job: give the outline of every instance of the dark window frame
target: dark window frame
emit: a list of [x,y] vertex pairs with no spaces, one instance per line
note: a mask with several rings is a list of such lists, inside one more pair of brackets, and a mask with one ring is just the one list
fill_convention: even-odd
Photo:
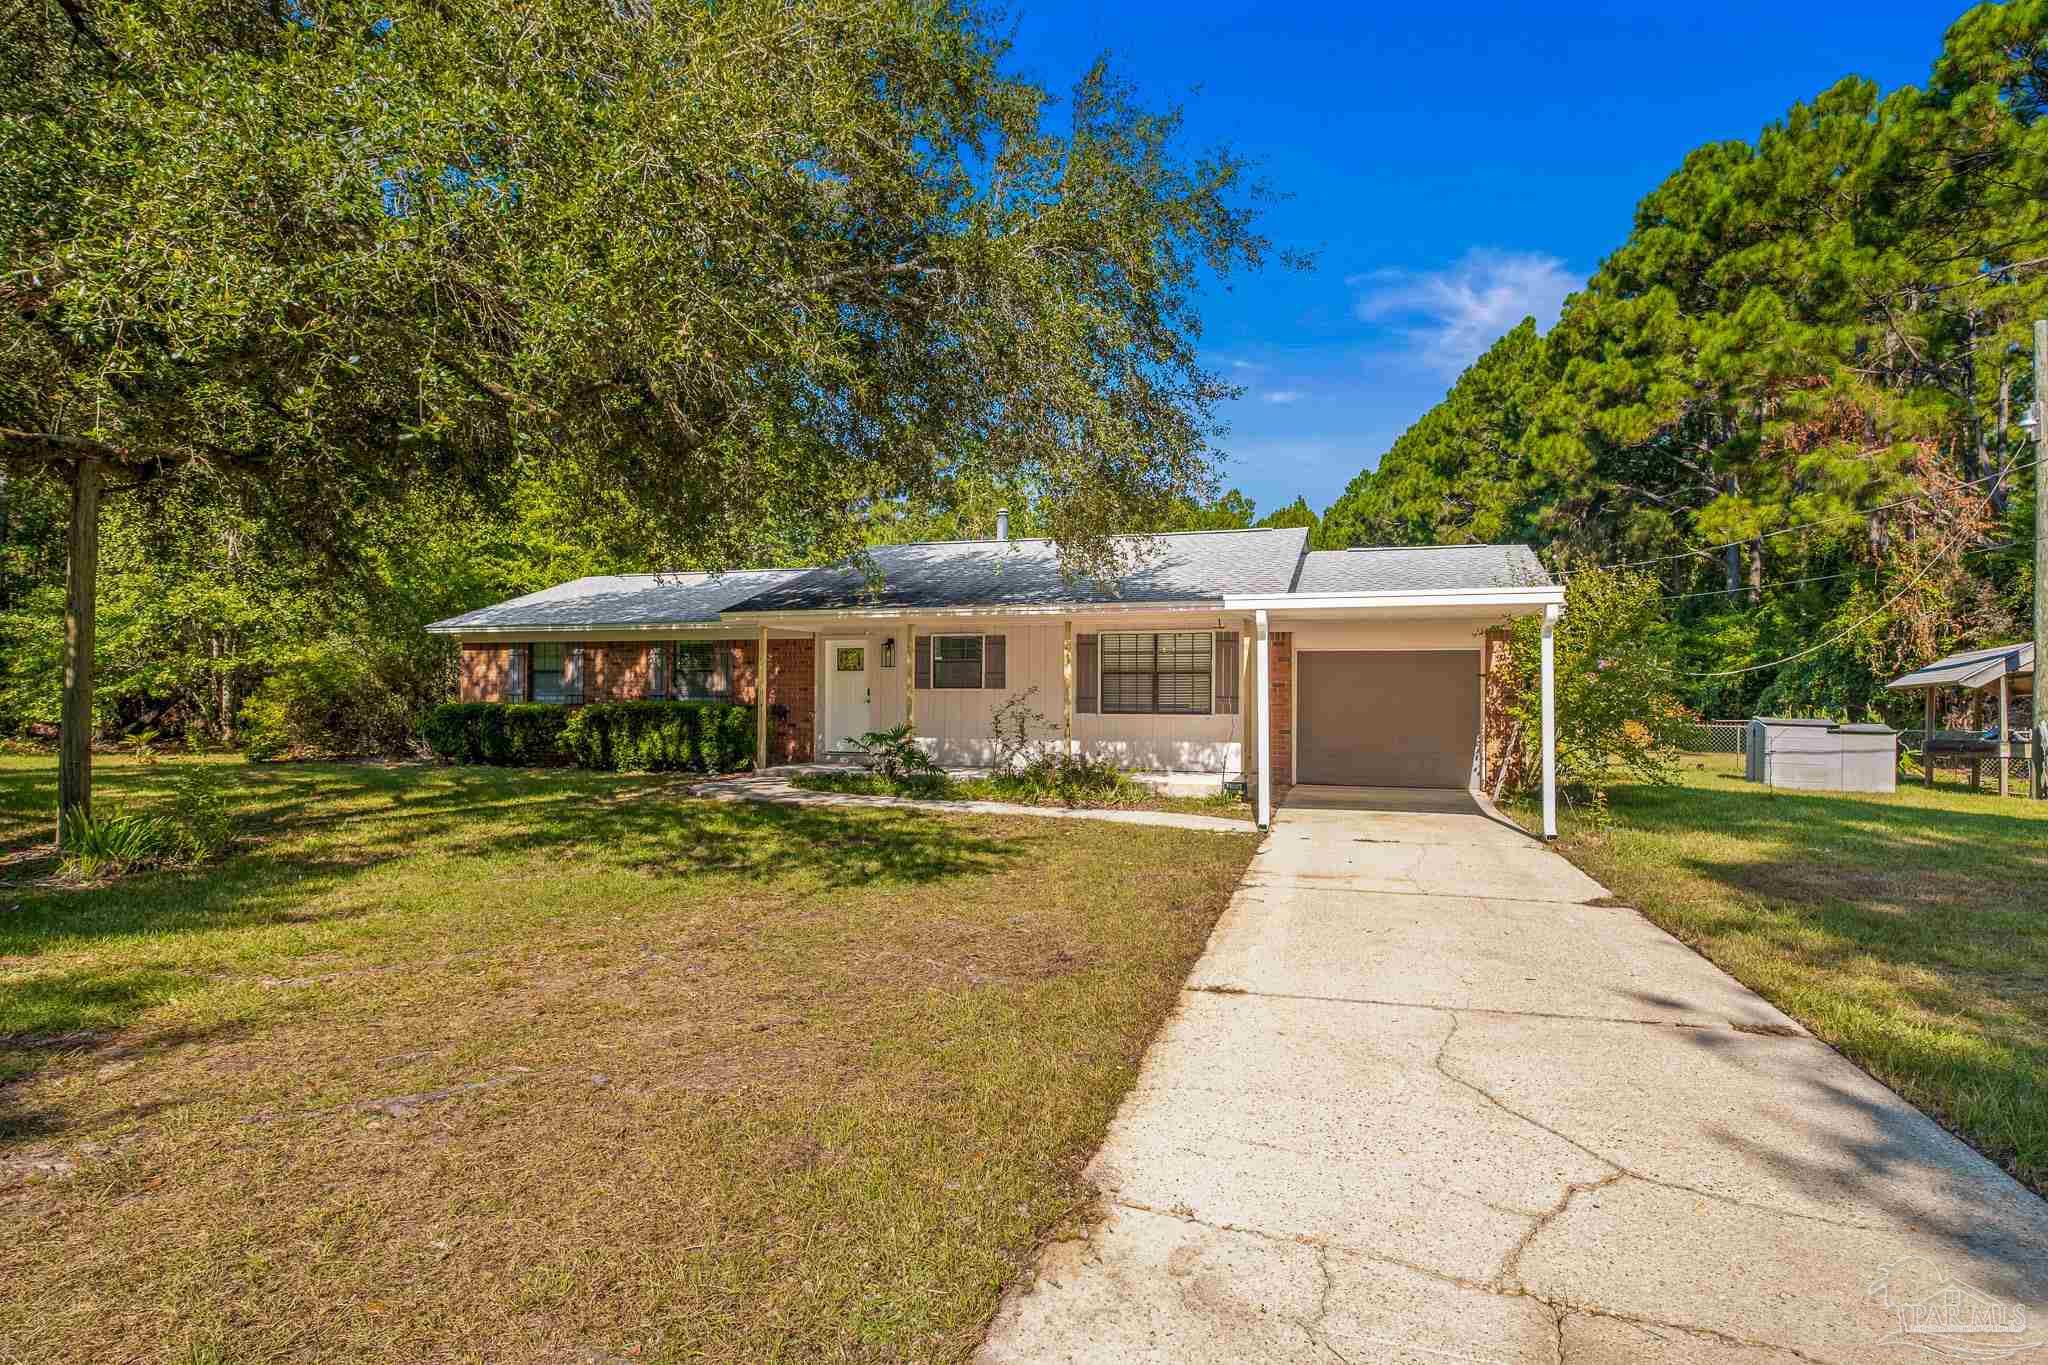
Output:
[[[984,690],[987,673],[987,655],[986,636],[981,633],[934,633],[929,636],[932,642],[930,690]],[[947,641],[973,641],[973,682],[947,681],[943,664],[963,664],[971,661],[963,658],[942,659],[941,645]]]
[[[1096,715],[1169,715],[1190,716],[1215,714],[1216,682],[1216,631],[1121,631],[1096,633]],[[1204,645],[1184,652],[1199,654],[1203,662],[1200,668],[1185,666],[1161,668],[1160,641],[1199,637]],[[1160,705],[1160,679],[1201,679],[1200,703]],[[1120,654],[1113,641],[1149,640],[1150,668],[1111,667],[1112,656]],[[1134,688],[1112,688],[1111,678],[1147,680],[1141,698],[1134,696]]]
[[[672,641],[669,646],[668,675],[665,681],[668,698],[676,700],[731,701],[736,691],[737,652],[731,641],[717,639]],[[685,649],[707,651],[707,667],[685,667]],[[700,690],[693,681],[700,677],[706,680]],[[722,678],[723,688],[713,685]]]

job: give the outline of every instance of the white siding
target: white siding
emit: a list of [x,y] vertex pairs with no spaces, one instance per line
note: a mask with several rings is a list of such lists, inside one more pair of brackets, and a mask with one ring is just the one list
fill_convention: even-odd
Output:
[[[916,634],[979,633],[1006,635],[1006,685],[999,689],[927,689],[915,693],[914,721],[916,732],[937,761],[947,766],[985,766],[994,761],[992,728],[995,710],[1010,697],[1037,689],[1029,703],[1045,717],[1041,742],[1052,746],[1060,740],[1065,702],[1063,669],[1064,623],[1056,618],[1011,618],[919,624]],[[1238,775],[1242,772],[1242,721],[1239,715],[1097,715],[1076,715],[1075,735],[1082,752],[1142,772]],[[882,729],[903,719],[903,690],[914,678],[914,659],[900,626],[866,633],[876,647],[886,633],[898,637],[896,668],[872,671],[875,725]],[[1077,622],[1075,634],[1121,630],[1214,630],[1219,622],[1206,617],[1194,622],[1178,619]],[[858,629],[844,632],[844,639],[863,635]]]

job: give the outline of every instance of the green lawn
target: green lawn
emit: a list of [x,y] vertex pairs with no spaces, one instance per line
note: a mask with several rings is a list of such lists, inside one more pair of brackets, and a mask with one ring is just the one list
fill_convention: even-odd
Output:
[[1773,791],[1742,781],[1738,758],[1688,758],[1676,786],[1621,785],[1611,791],[1609,826],[1597,830],[1584,812],[1562,812],[1560,850],[1620,897],[1752,987],[2038,1191],[2048,1192],[2048,820],[2048,804],[1971,792],[1960,786],[1904,787],[1893,797]]
[[[0,760],[0,1076],[0,1360],[955,1360],[969,1350],[1033,1243],[1088,1194],[1078,1176],[1254,846],[1252,836],[1060,821],[971,819],[896,810],[803,809],[690,800],[660,778],[420,767],[231,765],[244,840],[226,863],[83,889],[54,884],[42,841],[55,787],[48,759]],[[101,760],[99,802],[140,808],[159,796],[182,758],[151,767]]]

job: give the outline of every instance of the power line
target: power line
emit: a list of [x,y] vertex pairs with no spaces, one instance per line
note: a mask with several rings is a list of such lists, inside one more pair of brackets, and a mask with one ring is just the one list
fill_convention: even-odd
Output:
[[[1864,518],[1932,496],[1926,489],[1895,501],[1870,508],[1748,536],[1728,542],[1695,548],[1668,555],[1590,566],[1599,569],[1621,569],[1708,556],[1715,552],[1837,523]],[[2035,467],[2038,459],[1960,483],[1958,487],[1965,488],[2009,477]],[[1588,571],[1583,568],[1564,573],[1568,579],[1573,572]]]
[[1952,541],[1939,552],[1895,595],[1873,611],[1828,639],[1806,649],[1770,662],[1737,669],[1696,672],[1671,671],[1673,676],[1687,678],[1710,678],[1736,676],[1779,667],[1828,648],[1851,635],[1895,605],[1909,593],[1945,558],[1957,541]]
[[[1834,573],[1784,580],[1767,580],[1752,587],[1748,585],[1663,595],[1656,600],[1671,601],[1708,597],[1734,596],[1770,588],[1780,588],[1826,581],[1859,575],[1866,570],[1859,568]],[[1960,558],[1997,552],[2032,544],[2032,537],[1962,551],[1955,557]]]

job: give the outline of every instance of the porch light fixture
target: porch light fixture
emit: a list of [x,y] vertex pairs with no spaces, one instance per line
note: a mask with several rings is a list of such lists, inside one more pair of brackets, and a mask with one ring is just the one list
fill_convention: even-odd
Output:
[[882,640],[880,648],[879,666],[884,669],[891,669],[895,667],[896,646],[894,636],[885,636]]

